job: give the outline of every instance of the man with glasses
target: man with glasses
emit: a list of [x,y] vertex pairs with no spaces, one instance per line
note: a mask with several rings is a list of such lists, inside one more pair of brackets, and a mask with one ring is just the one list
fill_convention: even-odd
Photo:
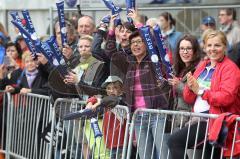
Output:
[[240,28],[236,18],[236,10],[233,8],[228,8],[224,9],[221,9],[219,12],[219,23],[223,26],[219,29],[224,32],[227,38],[228,42],[228,48],[227,53],[228,57],[232,60],[238,65],[239,65],[240,53],[239,49],[240,47]]
[[240,41],[240,30],[239,26],[236,21],[236,10],[233,8],[227,8],[225,9],[221,9],[219,12],[219,17],[218,15],[219,21],[219,22],[222,26],[221,25],[220,30],[224,32],[226,34],[229,45],[230,50],[231,49],[233,45],[234,45]]

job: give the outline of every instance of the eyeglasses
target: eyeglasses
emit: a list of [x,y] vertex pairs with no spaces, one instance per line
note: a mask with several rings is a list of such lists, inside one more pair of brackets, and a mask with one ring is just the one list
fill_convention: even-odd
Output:
[[185,47],[187,48],[181,47],[179,48],[180,52],[186,52],[184,51],[189,52],[193,51],[192,50],[192,48],[190,47]]
[[143,43],[143,41],[141,40],[137,40],[135,41],[131,41],[130,43],[131,45],[136,44],[138,45]]

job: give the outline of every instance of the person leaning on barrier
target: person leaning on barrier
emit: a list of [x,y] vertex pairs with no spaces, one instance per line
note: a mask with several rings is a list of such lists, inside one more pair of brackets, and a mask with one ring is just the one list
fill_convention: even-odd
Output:
[[[179,40],[176,47],[176,51],[173,66],[175,74],[172,78],[168,79],[169,83],[174,87],[172,88],[176,90],[176,94],[177,99],[176,104],[177,104],[175,109],[179,111],[191,112],[191,105],[188,105],[183,99],[183,89],[187,81],[186,76],[187,72],[194,72],[196,67],[201,59],[201,54],[202,54],[197,38],[189,34],[184,34]],[[176,116],[174,122],[176,127],[177,126],[178,127],[185,124],[186,121],[187,123],[188,118],[181,118],[180,116]]]
[[[110,154],[111,154],[111,159],[120,158],[121,158],[122,153],[123,149],[125,131],[126,123],[124,120],[122,121],[119,119],[124,119],[124,117],[116,111],[109,111],[104,114],[103,125],[103,132],[104,140],[106,144],[106,147],[112,151]],[[102,87],[107,89],[106,90],[107,96],[116,96],[122,99],[123,93],[123,81],[117,76],[109,76],[102,85]],[[126,105],[123,100],[120,100],[118,104],[125,105]]]
[[[122,52],[117,51],[116,47],[115,36],[112,34],[108,34],[108,40],[107,40],[105,53],[111,58],[112,62],[125,76],[124,84],[123,88],[126,98],[126,103],[129,107],[132,113],[138,108],[166,109],[169,109],[170,102],[169,100],[171,88],[166,81],[158,81],[155,73],[153,64],[147,52],[147,48],[139,31],[137,30],[130,35],[129,39],[131,54],[128,54],[122,51]],[[149,120],[144,120],[141,128],[140,123],[136,124],[135,130],[137,138],[141,137],[138,147],[138,150],[140,158],[144,158],[144,154],[146,151],[145,158],[151,158],[151,154],[152,150],[156,148],[156,151],[154,151],[154,155],[160,156],[160,145],[162,141],[161,138],[162,127],[164,122],[160,119],[157,124],[157,117],[152,114],[151,127],[149,130],[146,122]],[[128,16],[134,20],[137,14],[133,9],[132,12]],[[110,25],[113,24],[115,19],[116,19],[116,15],[113,15],[110,22]],[[154,136],[154,130],[157,129],[158,135]],[[150,131],[147,142],[146,141],[148,131]],[[145,152],[144,148],[147,143],[147,149]],[[165,150],[162,150],[162,154],[165,154]],[[155,137],[155,144],[152,142]],[[135,25],[139,22],[134,21]],[[164,143],[162,147],[166,147]]]
[[[125,134],[126,126],[126,121],[124,120],[126,117],[126,112],[121,109],[119,110],[118,108],[114,110],[112,110],[115,106],[120,105],[126,105],[124,101],[123,92],[123,81],[117,76],[108,76],[108,77],[102,85],[102,88],[106,89],[105,90],[106,96],[101,96],[97,95],[90,97],[87,101],[86,109],[90,109],[92,110],[92,114],[91,114],[93,117],[101,114],[104,113],[103,124],[103,126],[102,126],[100,121],[99,124],[100,128],[103,127],[103,134],[104,140],[105,143],[107,148],[111,151],[111,155],[110,158],[113,159],[117,158],[121,158],[123,151],[124,138]],[[106,155],[108,155],[108,151],[104,153],[106,153]],[[99,154],[101,159],[101,154]]]
[[[47,77],[39,70],[37,65],[37,61],[33,60],[34,59],[30,56],[32,55],[26,55],[24,59],[23,60],[25,65],[25,69],[24,70],[18,78],[19,81],[20,82],[15,85],[7,85],[5,89],[7,92],[24,94],[31,93],[37,94],[48,95],[48,91],[49,91],[47,83]],[[14,72],[13,73],[14,75]]]
[[[95,158],[99,157],[101,158],[105,156],[106,157],[115,158],[121,158],[125,132],[125,128],[126,124],[125,120],[122,121],[124,118],[123,114],[119,114],[119,113],[120,112],[111,110],[113,108],[117,105],[121,104],[122,105],[126,105],[123,101],[123,96],[122,98],[123,93],[122,89],[123,83],[121,79],[119,77],[115,76],[108,76],[108,77],[102,85],[101,87],[104,88],[107,96],[97,95],[90,97],[87,101],[86,109],[91,109],[93,114],[97,115],[98,113],[98,122],[100,129],[103,128],[103,134],[105,147],[102,142],[96,141],[96,147],[101,147],[97,155],[96,152],[94,156]],[[103,112],[104,114],[103,120],[99,117]],[[107,146],[107,150],[102,149]],[[91,142],[88,143],[92,144]],[[111,153],[109,152],[110,149]],[[111,154],[111,157],[109,155]]]
[[[193,75],[189,72],[186,76],[187,76],[187,84],[184,88],[183,96],[186,103],[194,105],[193,107],[193,111],[198,113],[202,113],[219,114],[227,112],[238,114],[240,113],[240,81],[240,72],[238,68],[225,54],[227,47],[227,41],[226,37],[223,32],[219,31],[210,31],[203,39],[205,49],[209,59],[202,61],[198,66],[195,71]],[[183,159],[188,131],[188,126],[172,134],[169,139],[168,144],[172,157],[175,158]],[[198,124],[195,123],[190,126],[189,139],[187,144],[187,148],[194,147],[196,133]],[[197,143],[200,143],[204,141],[205,134],[207,126],[207,121],[200,121],[199,130],[197,138]],[[206,149],[203,151],[205,159],[209,159],[211,154],[212,147],[207,141],[206,145]],[[215,147],[213,157],[215,159],[220,159],[220,149]],[[212,120],[210,120],[209,128],[211,131],[212,124]]]

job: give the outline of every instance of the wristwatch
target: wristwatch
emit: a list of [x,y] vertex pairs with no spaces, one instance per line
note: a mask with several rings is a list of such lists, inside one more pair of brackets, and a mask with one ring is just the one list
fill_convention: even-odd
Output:
[[202,96],[204,93],[204,89],[199,89],[197,93],[198,96]]

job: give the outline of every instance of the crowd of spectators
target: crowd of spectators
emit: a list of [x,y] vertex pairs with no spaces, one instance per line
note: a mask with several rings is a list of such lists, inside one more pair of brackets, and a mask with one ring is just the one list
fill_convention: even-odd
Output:
[[[59,22],[55,21],[54,32],[59,48],[70,67],[69,73],[63,77],[59,75],[55,77],[58,66],[52,65],[40,52],[34,60],[21,34],[15,39],[11,39],[2,25],[0,23],[0,53],[4,55],[0,68],[0,89],[14,94],[18,93],[23,94],[32,93],[53,96],[53,100],[63,97],[71,98],[76,97],[83,101],[94,95],[109,96],[121,96],[121,104],[127,105],[132,113],[138,108],[172,110],[189,112],[221,114],[227,112],[240,114],[240,74],[239,70],[240,64],[240,27],[237,21],[236,12],[233,8],[220,9],[218,18],[221,28],[216,28],[216,19],[211,16],[203,17],[201,25],[202,35],[199,39],[190,33],[182,33],[176,30],[174,17],[168,12],[163,12],[157,17],[146,20],[146,16],[140,16],[137,11],[131,10],[128,15],[134,22],[124,22],[120,25],[115,26],[116,15],[112,15],[108,23],[102,21],[95,25],[92,16],[82,15],[78,20],[77,28],[70,20],[66,20],[68,45],[62,45]],[[139,159],[150,159],[152,154],[156,158],[161,157],[166,158],[168,148],[170,152],[170,158],[183,158],[188,127],[175,132],[171,135],[163,131],[164,119],[157,119],[154,115],[138,114],[151,119],[140,122],[136,121],[134,129],[136,138],[139,142],[137,146]],[[172,59],[173,73],[171,78],[167,79],[166,66],[162,65],[163,81],[156,77],[155,68],[140,30],[146,24],[152,28],[157,24],[161,27],[163,38],[167,47],[167,52]],[[117,129],[113,130],[113,124],[109,123],[116,114],[108,112],[103,123],[104,130],[111,129],[110,133],[122,131]],[[120,139],[120,144],[107,144],[108,149],[113,151],[111,158],[115,158],[121,154],[122,150],[116,151],[117,146],[122,146],[123,139]],[[211,152],[211,145],[207,144],[204,157],[208,159]],[[197,124],[191,124],[190,136],[196,135]],[[206,121],[202,120],[200,124],[201,133],[206,131]],[[214,152],[214,158],[219,159],[220,152],[217,148]],[[186,147],[192,147],[195,141],[193,136]],[[200,133],[198,137],[198,143],[204,141],[204,135]],[[69,88],[69,92],[65,93],[60,87]],[[105,141],[110,140],[104,131]],[[184,124],[188,122],[188,118],[184,118]],[[57,84],[50,80],[58,80]],[[152,122],[148,128],[148,121]],[[164,138],[160,137],[164,132]],[[159,152],[161,145],[163,149]],[[76,90],[71,92],[71,88]],[[92,108],[88,104],[87,108]],[[157,135],[153,135],[156,130]]]

